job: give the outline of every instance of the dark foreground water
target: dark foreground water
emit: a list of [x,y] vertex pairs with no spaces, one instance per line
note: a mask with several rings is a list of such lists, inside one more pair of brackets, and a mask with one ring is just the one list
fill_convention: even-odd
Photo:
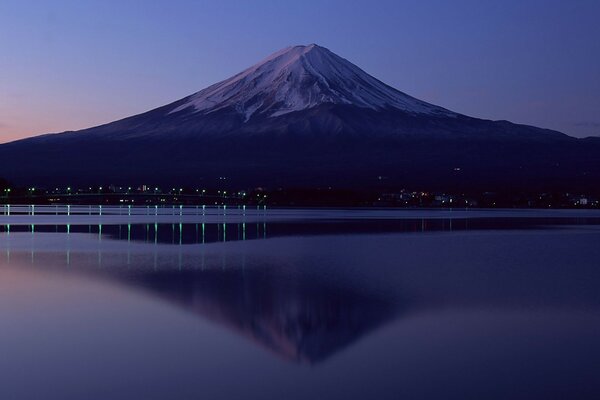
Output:
[[596,399],[600,398],[600,214],[510,213],[477,215],[422,213],[354,214],[350,211],[317,218],[291,212],[285,220],[263,218],[203,221],[183,216],[169,223],[129,220],[101,225],[73,217],[63,223],[35,225],[35,217],[22,224],[13,216],[10,227],[0,222],[0,399]]

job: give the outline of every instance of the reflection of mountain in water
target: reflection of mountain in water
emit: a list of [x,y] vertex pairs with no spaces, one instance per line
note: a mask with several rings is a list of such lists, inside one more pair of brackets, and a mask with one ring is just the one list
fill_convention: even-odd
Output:
[[392,303],[371,293],[362,292],[346,287],[329,284],[304,277],[291,278],[271,269],[236,270],[174,271],[136,275],[130,283],[147,289],[181,305],[197,314],[232,328],[285,358],[299,362],[318,363],[354,342],[392,317],[394,313]]
[[[537,306],[540,298],[551,306],[570,304],[599,304],[593,280],[583,290],[573,291],[569,287],[581,286],[578,275],[562,276],[559,269],[550,269],[529,253],[521,253],[520,257],[533,257],[515,276],[510,268],[498,268],[504,261],[490,262],[489,254],[496,254],[494,249],[478,248],[482,252],[476,269],[461,262],[465,248],[458,246],[450,255],[450,264],[438,257],[422,257],[430,252],[430,245],[413,253],[404,245],[405,254],[395,248],[402,242],[388,244],[388,253],[393,259],[389,267],[373,270],[372,275],[347,278],[359,285],[339,280],[348,275],[346,262],[353,262],[345,258],[338,270],[344,273],[332,276],[318,256],[307,263],[304,258],[287,265],[288,253],[278,252],[279,261],[270,257],[273,247],[267,246],[247,262],[234,259],[247,253],[235,253],[236,246],[178,246],[186,244],[304,235],[439,231],[482,229],[530,229],[542,226],[598,224],[598,218],[533,218],[495,219],[431,220],[424,219],[406,220],[327,221],[298,223],[137,225],[75,226],[70,227],[36,226],[31,234],[17,234],[32,227],[15,225],[6,246],[6,260],[41,266],[47,270],[53,264],[72,273],[86,273],[117,281],[133,288],[142,288],[150,294],[173,303],[200,316],[231,328],[285,358],[299,362],[317,363],[340,351],[391,319],[401,310],[404,314],[417,308],[470,304],[499,307],[515,304]],[[68,233],[84,232],[123,242],[145,242],[143,246],[105,246],[110,240],[102,240],[86,235],[78,235],[79,242]],[[43,245],[48,235],[35,236],[39,232],[63,232],[65,242],[57,241],[51,251]],[[320,244],[320,255],[329,253],[330,240],[316,240],[306,249],[309,254]],[[410,268],[401,269],[404,275],[400,278],[395,264],[397,257],[404,255]],[[442,246],[449,237],[439,237],[431,247]],[[383,279],[390,283],[386,290],[376,290]],[[91,245],[78,253],[71,244]],[[584,276],[596,276],[597,270],[584,271]],[[399,289],[404,282],[409,282],[406,289]],[[558,288],[554,283],[559,281],[565,283]],[[403,294],[399,300],[393,292]]]
[[[349,346],[394,317],[397,311],[397,300],[375,290],[370,285],[356,285],[316,273],[315,264],[299,268],[274,264],[265,264],[264,260],[236,261],[233,254],[226,263],[212,256],[203,267],[187,264],[179,266],[179,253],[162,253],[158,268],[153,262],[153,254],[144,253],[136,255],[133,263],[129,264],[129,254],[101,250],[81,253],[41,252],[33,250],[8,251],[0,260],[0,265],[32,268],[61,273],[83,275],[89,278],[112,282],[127,288],[144,290],[148,295],[173,304],[200,317],[224,326],[249,338],[254,342],[291,361],[312,364],[320,362]],[[200,257],[199,253],[193,253],[188,256]],[[30,241],[31,234],[25,234]]]

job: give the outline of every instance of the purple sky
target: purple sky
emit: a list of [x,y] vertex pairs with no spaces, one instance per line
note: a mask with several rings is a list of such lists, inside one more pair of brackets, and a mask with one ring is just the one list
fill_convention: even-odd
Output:
[[413,96],[470,116],[509,120],[559,130],[575,136],[600,135],[600,4],[599,0],[486,2],[478,1],[356,1],[341,0],[295,1],[121,1],[63,0],[43,1],[1,0],[0,5],[0,142],[44,133],[85,128],[138,113],[172,102],[236,73],[282,47],[295,44],[317,43],[341,55],[381,80]]

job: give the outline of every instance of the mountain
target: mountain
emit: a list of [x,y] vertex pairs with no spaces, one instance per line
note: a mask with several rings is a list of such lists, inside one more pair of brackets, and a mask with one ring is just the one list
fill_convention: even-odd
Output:
[[236,110],[246,122],[254,116],[274,117],[305,110],[325,104],[348,105],[379,111],[393,108],[416,114],[455,115],[448,111],[413,98],[390,87],[375,79],[346,60],[319,46],[313,44],[308,46],[298,46],[284,49],[270,56],[258,64],[229,79],[209,87],[191,96],[182,104],[174,108],[170,113],[174,113],[192,108],[194,112],[208,113],[228,108]]
[[314,44],[286,48],[232,77],[168,105],[111,123],[79,131],[45,135],[0,145],[0,175],[16,183],[41,185],[120,184],[200,185],[207,187],[306,187],[331,186],[352,188],[403,187],[427,190],[595,190],[600,173],[600,141],[593,139],[576,139],[555,131],[501,121],[490,121],[462,115],[414,98],[387,85],[325,48]]

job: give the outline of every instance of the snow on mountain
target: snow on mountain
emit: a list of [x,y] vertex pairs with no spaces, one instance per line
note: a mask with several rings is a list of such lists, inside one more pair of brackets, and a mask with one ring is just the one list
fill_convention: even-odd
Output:
[[311,108],[325,103],[346,104],[376,110],[397,109],[408,113],[447,116],[455,116],[456,114],[437,106],[432,105],[409,96],[385,84],[371,76],[353,64],[321,46],[312,45],[288,47],[273,54],[257,64],[228,79],[213,85],[188,97],[185,103],[171,110],[170,114],[193,108],[193,112],[209,113],[226,108],[232,108],[244,116],[246,121],[256,114],[273,117]]

